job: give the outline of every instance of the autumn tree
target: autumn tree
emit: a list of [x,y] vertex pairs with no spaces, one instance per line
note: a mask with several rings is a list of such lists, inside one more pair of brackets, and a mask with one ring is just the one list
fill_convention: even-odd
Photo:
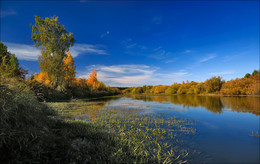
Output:
[[205,83],[205,88],[207,93],[212,93],[220,91],[221,87],[224,82],[220,76],[216,77],[215,76],[211,78],[206,80],[204,83]]
[[226,81],[228,82],[224,83],[221,89],[221,93],[223,94],[234,95],[259,95],[260,93],[260,75],[258,74],[254,75],[253,75],[248,78],[238,78],[234,80]]
[[94,70],[93,70],[89,77],[89,79],[87,81],[88,86],[92,86],[94,89],[95,87],[96,86],[98,81],[97,78],[97,72]]
[[186,83],[183,81],[177,92],[179,94],[190,94],[194,93],[194,89],[193,86],[197,85],[197,82],[192,81],[192,82],[187,81]]
[[42,72],[44,72],[48,74],[48,76],[53,83],[53,87],[56,88],[57,86],[62,84],[64,77],[63,60],[66,55],[66,52],[69,51],[69,48],[72,47],[75,41],[72,33],[68,33],[64,27],[64,25],[61,25],[58,21],[58,17],[54,16],[50,18],[46,17],[45,19],[40,18],[39,16],[35,16],[35,23],[32,27],[32,38],[34,42],[36,47],[41,47],[41,55],[39,58],[39,66]]
[[175,83],[171,85],[165,92],[168,94],[176,94],[181,85],[182,84]]
[[41,83],[44,83],[48,85],[49,84],[51,84],[51,80],[49,79],[48,74],[44,72],[39,72],[41,73],[36,74],[34,77],[35,80]]
[[76,74],[75,72],[76,66],[74,66],[74,62],[73,57],[72,57],[70,52],[67,52],[67,53],[63,60],[64,77],[65,84],[69,86],[71,86],[73,81],[75,78],[75,74]]
[[156,85],[158,86],[154,86],[151,90],[151,94],[152,93],[156,94],[165,93],[166,89],[167,91],[168,86],[162,85]]

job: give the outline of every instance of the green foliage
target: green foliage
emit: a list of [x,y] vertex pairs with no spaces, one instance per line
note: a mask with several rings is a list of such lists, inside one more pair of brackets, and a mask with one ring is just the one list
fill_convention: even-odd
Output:
[[19,62],[17,58],[16,58],[14,54],[12,54],[10,60],[9,59],[9,64],[4,65],[6,69],[7,72],[9,72],[11,76],[16,76],[18,74],[19,70]]
[[7,59],[5,60],[9,60],[9,59],[11,55],[11,53],[7,50],[7,46],[5,46],[3,42],[0,41],[0,61],[2,62],[4,57]]
[[255,70],[252,72],[252,76],[259,74],[260,74],[260,70]]
[[5,74],[9,76],[14,77],[16,76],[19,77],[24,80],[27,73],[28,72],[19,67],[19,62],[15,54],[12,54],[8,51],[7,46],[5,46],[1,41],[0,44],[0,71]]
[[248,73],[244,76],[244,78],[248,78],[252,75],[249,73]]
[[32,38],[35,43],[36,48],[37,47],[41,46],[41,55],[39,58],[39,65],[42,72],[46,72],[53,83],[55,89],[58,85],[62,85],[63,80],[65,75],[64,74],[64,70],[62,66],[63,64],[63,60],[65,56],[67,51],[69,51],[69,49],[74,43],[75,42],[73,34],[66,31],[63,25],[61,25],[58,21],[58,17],[54,16],[50,18],[46,17],[45,19],[40,18],[39,16],[35,16],[35,25],[32,25]]

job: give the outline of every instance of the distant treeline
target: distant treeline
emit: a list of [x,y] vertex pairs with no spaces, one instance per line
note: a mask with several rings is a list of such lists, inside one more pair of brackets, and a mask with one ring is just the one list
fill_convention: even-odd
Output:
[[238,78],[233,80],[227,81],[223,80],[220,76],[216,77],[215,76],[203,82],[196,82],[192,81],[190,82],[188,81],[180,83],[175,83],[169,86],[167,85],[147,86],[147,85],[140,87],[134,87],[128,88],[124,90],[123,91],[124,94],[212,94],[235,95],[260,95],[260,71],[258,70],[254,70],[252,74],[247,73],[244,78]]

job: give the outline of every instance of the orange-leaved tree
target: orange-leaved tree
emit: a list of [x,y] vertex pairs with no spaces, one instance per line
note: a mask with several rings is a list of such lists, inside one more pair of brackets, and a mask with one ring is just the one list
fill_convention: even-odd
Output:
[[49,79],[48,74],[44,72],[41,72],[36,75],[34,77],[35,80],[41,83],[44,83],[48,85],[49,84],[51,84],[51,80]]
[[97,76],[97,72],[94,70],[93,70],[89,77],[89,79],[87,81],[88,86],[90,86],[94,89],[96,89],[98,83]]
[[76,74],[75,72],[76,66],[74,66],[74,61],[72,56],[70,52],[68,51],[66,55],[63,60],[63,64],[64,78],[65,83],[67,86],[71,86],[73,82],[75,79],[75,74]]

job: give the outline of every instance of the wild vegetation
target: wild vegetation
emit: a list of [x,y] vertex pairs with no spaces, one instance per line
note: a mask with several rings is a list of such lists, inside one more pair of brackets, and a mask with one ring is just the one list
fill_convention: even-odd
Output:
[[[117,163],[186,163],[191,157],[190,155],[194,153],[194,151],[190,150],[187,143],[184,142],[183,138],[188,135],[193,135],[196,131],[192,126],[196,123],[190,120],[171,117],[162,114],[158,116],[143,114],[140,115],[141,110],[115,109],[99,108],[99,109],[90,107],[90,103],[83,101],[77,101],[75,102],[65,103],[61,102],[57,103],[49,103],[50,106],[55,108],[65,117],[71,117],[91,125],[99,127],[112,137],[115,143],[118,148],[117,152],[113,155],[116,159]],[[130,151],[130,157],[122,158],[127,151]],[[103,104],[98,101],[96,102],[90,102],[94,107],[97,104]]]
[[[0,129],[1,133],[0,138],[0,161],[6,163],[8,162],[13,163],[21,162],[36,163],[45,163],[62,162],[69,163],[73,162],[80,163],[143,163],[167,163],[171,162],[182,163],[188,158],[188,150],[184,148],[180,149],[181,141],[178,137],[182,135],[189,135],[194,133],[195,129],[191,127],[194,123],[188,120],[181,120],[164,116],[156,117],[147,115],[139,116],[134,114],[120,114],[117,112],[108,112],[101,109],[104,103],[94,102],[89,103],[84,101],[65,103],[40,103],[34,95],[30,88],[23,82],[19,81],[19,78],[11,78],[4,74],[0,75]],[[82,115],[89,115],[91,119],[87,122],[80,119]],[[166,140],[175,142],[167,143]],[[174,144],[174,148],[170,143]]]
[[169,94],[167,95],[176,94],[209,94],[232,95],[260,95],[260,72],[256,70],[254,70],[252,74],[247,73],[244,78],[239,78],[225,82],[220,76],[216,77],[215,76],[203,82],[195,82],[193,81],[189,82],[189,81],[185,82],[183,81],[180,85],[179,83],[175,83],[170,86],[164,85],[150,86],[136,87],[128,88],[124,90],[123,91],[124,94]]
[[41,48],[41,54],[39,58],[39,64],[40,72],[30,76],[30,78],[24,79],[28,72],[19,67],[19,62],[15,55],[8,51],[7,47],[0,41],[0,66],[1,72],[11,77],[18,77],[32,89],[37,97],[39,101],[48,101],[67,100],[73,98],[96,97],[119,94],[119,90],[116,88],[112,88],[97,80],[97,73],[94,69],[90,75],[89,79],[76,78],[76,67],[74,64],[74,60],[69,50],[73,45],[75,41],[73,34],[66,31],[63,25],[58,22],[58,17],[54,16],[52,18],[48,18],[43,19],[38,16],[35,16],[35,25],[32,25],[32,38],[35,43],[35,46]]

